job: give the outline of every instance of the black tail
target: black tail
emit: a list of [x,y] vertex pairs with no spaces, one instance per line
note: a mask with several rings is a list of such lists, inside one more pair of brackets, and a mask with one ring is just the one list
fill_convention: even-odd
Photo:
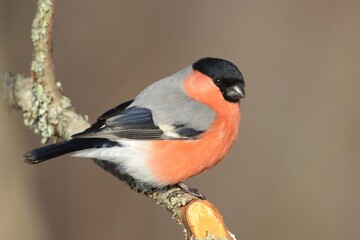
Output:
[[28,152],[24,155],[26,159],[29,163],[34,164],[42,162],[65,154],[81,150],[92,148],[97,148],[110,147],[121,146],[117,143],[104,138],[75,138],[70,140],[57,143],[32,150]]

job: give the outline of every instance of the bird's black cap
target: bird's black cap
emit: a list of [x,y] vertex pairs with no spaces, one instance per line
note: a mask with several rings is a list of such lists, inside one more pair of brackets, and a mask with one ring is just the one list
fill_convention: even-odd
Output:
[[199,60],[193,64],[193,69],[198,71],[208,76],[214,80],[217,79],[238,79],[244,81],[241,73],[237,66],[231,62],[223,59],[207,57],[208,58],[203,58]]

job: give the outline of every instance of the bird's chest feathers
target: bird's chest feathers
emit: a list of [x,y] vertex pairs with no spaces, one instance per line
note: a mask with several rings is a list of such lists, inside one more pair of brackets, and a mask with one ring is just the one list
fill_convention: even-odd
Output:
[[154,174],[155,174],[160,181],[169,184],[175,183],[182,181],[207,169],[212,167],[222,160],[234,142],[237,136],[240,119],[240,110],[238,104],[229,103],[227,107],[230,112],[227,114],[219,114],[215,119],[211,127],[197,140],[173,140],[155,141],[151,144],[150,165]]
[[219,90],[210,78],[199,72],[193,71],[184,81],[183,87],[188,96],[193,99],[206,105],[214,111],[216,116],[213,122],[207,131],[205,131],[197,140],[172,140],[154,141],[151,143],[149,165],[153,173],[161,184],[173,184],[200,173],[207,169],[212,167],[224,158],[237,137],[240,120],[240,105],[237,103],[232,103],[225,100]]

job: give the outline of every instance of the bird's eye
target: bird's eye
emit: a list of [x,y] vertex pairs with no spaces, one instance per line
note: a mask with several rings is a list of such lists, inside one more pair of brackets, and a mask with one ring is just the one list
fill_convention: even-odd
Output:
[[222,83],[220,79],[215,79],[215,84],[217,85],[221,85]]

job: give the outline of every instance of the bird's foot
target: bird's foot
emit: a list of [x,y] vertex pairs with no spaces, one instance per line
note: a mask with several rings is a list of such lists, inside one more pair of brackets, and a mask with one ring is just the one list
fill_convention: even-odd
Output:
[[177,185],[183,190],[187,193],[201,199],[202,200],[206,200],[206,199],[205,195],[204,195],[200,193],[199,193],[198,189],[194,188],[192,188],[188,186],[183,182],[179,182]]

